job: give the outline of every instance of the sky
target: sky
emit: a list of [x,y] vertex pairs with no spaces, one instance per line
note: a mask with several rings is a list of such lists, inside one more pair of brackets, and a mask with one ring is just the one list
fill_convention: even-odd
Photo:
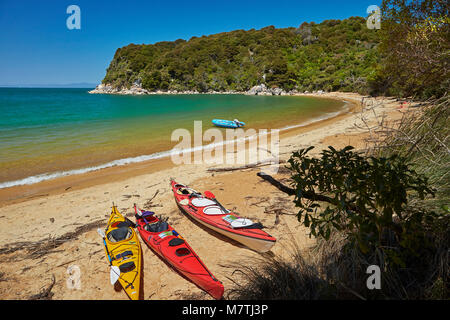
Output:
[[[0,86],[16,86],[83,83],[97,84],[101,82],[117,48],[131,44],[150,44],[161,41],[188,40],[192,37],[212,34],[240,29],[259,29],[273,24],[276,28],[297,27],[303,22],[320,22],[330,19],[343,19],[353,16],[367,16],[366,10],[371,5],[381,5],[381,0],[324,0],[318,1],[288,0],[199,0],[181,1],[177,0],[165,1],[109,0],[39,0],[0,0]],[[69,5],[77,5],[80,9],[80,29],[69,29],[66,22],[73,12],[66,13]]]

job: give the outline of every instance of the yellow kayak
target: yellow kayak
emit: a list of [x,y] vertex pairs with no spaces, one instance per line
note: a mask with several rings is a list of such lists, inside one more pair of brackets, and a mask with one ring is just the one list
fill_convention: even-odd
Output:
[[122,216],[117,209],[117,207],[113,205],[111,214],[105,232],[99,231],[104,240],[105,252],[111,267],[111,283],[113,284],[118,280],[131,300],[138,300],[140,296],[141,267],[142,255],[140,243],[137,235],[133,228],[133,223]]

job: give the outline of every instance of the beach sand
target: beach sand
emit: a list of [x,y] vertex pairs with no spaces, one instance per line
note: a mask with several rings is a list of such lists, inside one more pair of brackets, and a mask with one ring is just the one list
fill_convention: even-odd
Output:
[[[174,166],[169,159],[160,159],[142,163],[105,169],[90,173],[51,180],[32,185],[0,189],[0,299],[30,299],[34,297],[58,299],[128,299],[124,291],[116,289],[109,284],[109,268],[102,241],[95,229],[105,226],[114,201],[121,213],[134,220],[133,203],[169,218],[169,222],[186,240],[213,274],[224,284],[226,298],[227,292],[233,285],[233,272],[237,262],[250,262],[256,257],[267,257],[271,255],[288,255],[290,246],[294,240],[306,253],[314,243],[314,239],[308,237],[308,230],[299,224],[295,215],[297,211],[290,198],[257,176],[264,167],[224,172],[208,172],[210,166],[203,164]],[[311,154],[317,154],[329,145],[340,148],[350,144],[363,150],[371,133],[363,128],[367,125],[375,125],[378,118],[384,114],[389,121],[398,120],[406,109],[399,109],[399,101],[387,98],[364,98],[365,107],[361,105],[362,95],[347,93],[327,93],[313,96],[341,99],[353,103],[348,113],[304,127],[290,130],[280,134],[280,160],[287,160],[293,151],[313,145],[316,147]],[[169,185],[170,177],[201,192],[211,190],[223,205],[243,216],[262,223],[270,234],[277,238],[277,242],[270,252],[264,255],[254,252],[235,242],[197,225],[180,212],[176,205]],[[172,269],[141,241],[143,256],[142,298],[162,300],[169,299],[212,299],[206,293]],[[281,169],[275,177],[286,182],[289,177],[287,169]],[[78,277],[80,282],[72,281]]]

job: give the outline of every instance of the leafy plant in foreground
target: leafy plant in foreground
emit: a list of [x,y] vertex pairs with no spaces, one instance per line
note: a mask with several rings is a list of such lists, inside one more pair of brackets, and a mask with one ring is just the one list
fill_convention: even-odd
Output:
[[[290,168],[293,172],[292,178],[296,193],[294,202],[300,209],[296,218],[311,230],[311,235],[328,240],[333,230],[343,232],[350,243],[357,244],[362,253],[372,252],[376,249],[382,249],[387,255],[387,259],[395,264],[404,264],[401,252],[390,248],[401,248],[414,255],[425,239],[422,230],[423,224],[432,222],[438,216],[433,212],[414,210],[407,207],[409,193],[415,193],[421,199],[434,194],[434,190],[428,186],[427,178],[418,174],[406,163],[405,158],[395,155],[387,157],[364,157],[353,151],[353,147],[349,146],[339,151],[331,147],[322,151],[320,158],[309,158],[308,153],[313,147],[294,152],[289,160]],[[329,203],[324,210],[318,210],[321,206],[318,202]]]

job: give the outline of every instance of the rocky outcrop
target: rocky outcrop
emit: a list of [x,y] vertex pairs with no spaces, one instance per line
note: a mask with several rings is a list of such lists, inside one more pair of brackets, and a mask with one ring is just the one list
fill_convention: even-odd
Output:
[[111,93],[116,93],[117,91],[117,89],[116,89],[111,86],[107,84],[100,84],[96,86],[96,88],[90,91],[89,92],[89,93],[94,94]]
[[136,95],[142,95],[151,93],[147,90],[142,88],[140,83],[135,83],[129,88],[116,88],[108,84],[101,84],[97,85],[95,89],[90,91],[89,92],[89,93],[94,94],[115,94]]
[[243,94],[240,92],[234,91],[218,92],[220,91],[209,90],[206,92],[200,92],[192,90],[186,90],[182,91],[174,90],[162,90],[150,91],[146,89],[143,89],[140,81],[135,81],[130,88],[116,88],[109,84],[101,84],[97,85],[95,89],[88,92],[92,94],[107,94],[130,95],[141,95],[164,94],[210,94]]
[[[136,82],[129,88],[116,88],[109,84],[98,84],[94,90],[89,91],[89,93],[94,94],[107,94],[130,95],[143,95],[166,94],[213,94],[241,94],[250,95],[273,96],[295,95],[301,93],[296,90],[294,90],[287,92],[280,88],[276,87],[272,88],[268,88],[265,84],[261,84],[253,87],[246,92],[233,91],[219,91],[209,90],[206,92],[201,92],[190,90],[179,91],[177,90],[168,90],[164,91],[160,90],[154,91],[150,91],[141,87],[141,83]],[[324,92],[320,90],[314,93],[320,94]],[[307,91],[303,93],[309,93]]]
[[244,94],[249,95],[286,95],[287,93],[282,89],[277,87],[273,88],[267,88],[265,84],[261,84],[253,87]]
[[122,89],[120,93],[122,94],[129,95],[140,95],[149,94],[149,91],[140,87],[140,86],[133,85],[128,89]]

